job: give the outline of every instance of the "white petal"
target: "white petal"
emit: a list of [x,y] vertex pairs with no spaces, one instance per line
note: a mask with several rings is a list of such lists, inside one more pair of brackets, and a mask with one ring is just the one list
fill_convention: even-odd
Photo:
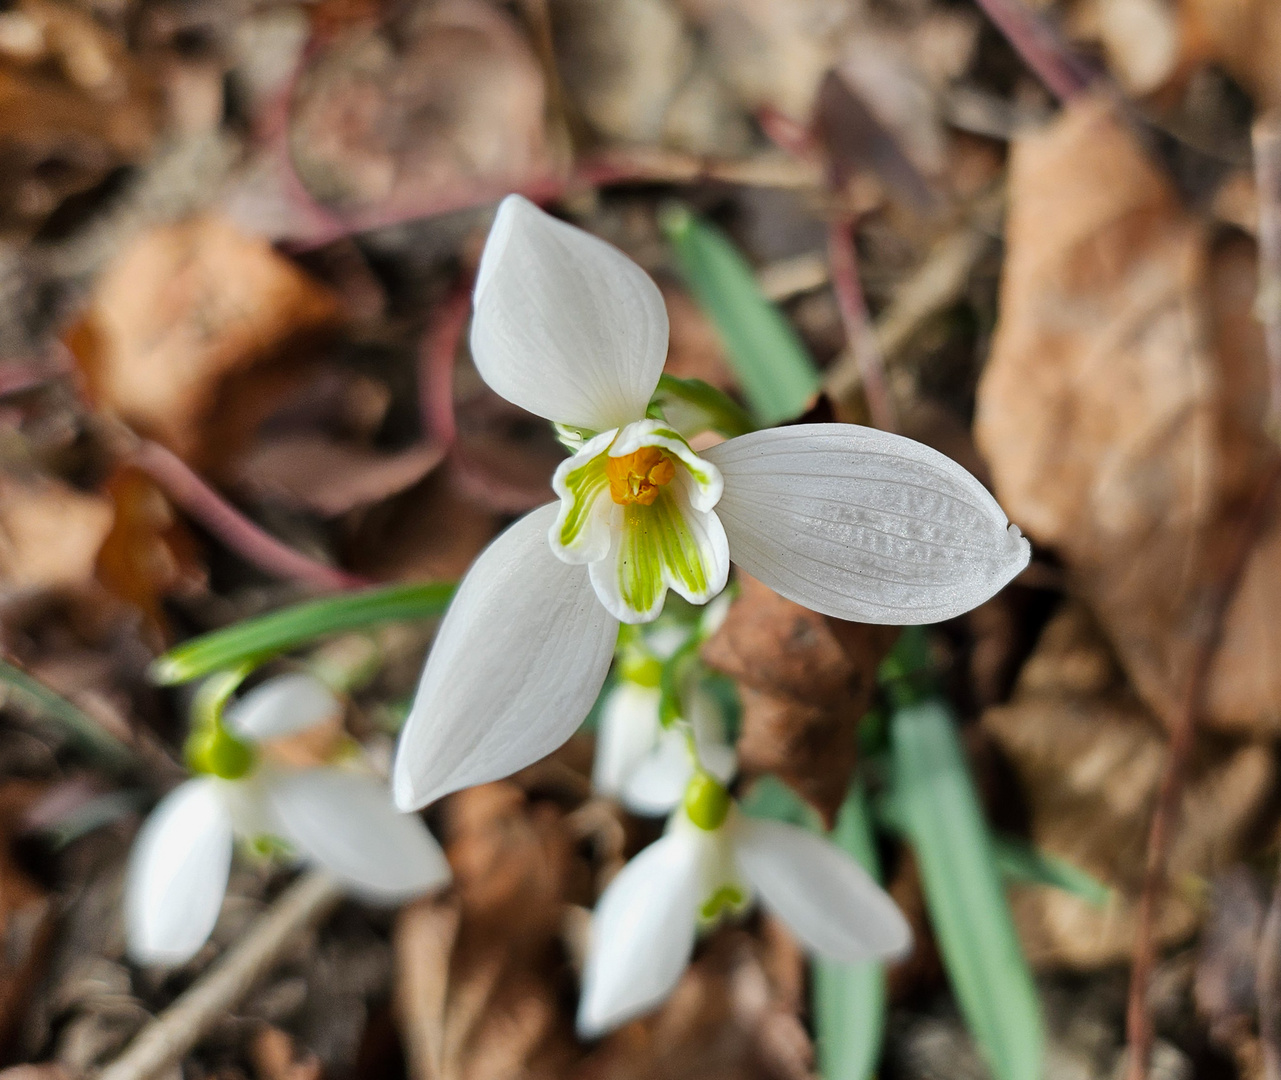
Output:
[[599,604],[584,567],[564,563],[552,555],[546,536],[558,509],[550,503],[526,515],[495,540],[469,569],[440,627],[399,742],[394,769],[395,802],[403,810],[415,809],[461,788],[505,777],[550,753],[566,741],[589,711],[609,670],[619,625]]
[[600,431],[643,418],[658,381],[668,346],[668,320],[661,293],[648,275],[612,245],[546,214],[524,198],[512,194],[502,202],[488,238],[477,275],[470,348],[479,373],[497,393],[530,412],[571,427]]
[[697,838],[682,830],[667,834],[631,860],[607,886],[595,909],[576,1027],[582,1038],[592,1038],[660,1004],[676,986],[693,950],[699,894]]
[[628,680],[622,680],[611,691],[602,708],[596,743],[592,780],[594,788],[605,795],[618,796],[627,780],[654,746],[661,730],[658,715],[660,692],[658,688],[642,686]]
[[313,726],[340,715],[344,709],[342,703],[328,686],[314,676],[302,672],[270,678],[227,707],[224,715],[225,723],[235,733],[249,740],[260,741],[282,737]]
[[450,868],[438,843],[418,816],[396,812],[388,789],[372,778],[339,768],[315,768],[276,772],[267,786],[267,797],[285,838],[294,843],[302,855],[324,868],[361,897],[380,902],[397,903],[439,887],[450,881]]
[[621,793],[623,803],[632,812],[643,815],[665,815],[679,805],[694,771],[684,733],[673,729],[664,732],[657,745],[638,762],[627,778]]
[[218,918],[227,884],[232,854],[233,833],[231,819],[214,780],[204,778],[187,781],[164,797],[146,820],[135,839],[127,871],[124,901],[125,928],[129,954],[135,961],[145,964],[174,964],[183,962],[195,954],[208,938]]
[[736,822],[735,855],[741,873],[808,950],[828,960],[845,963],[903,955],[910,948],[911,934],[906,920],[892,900],[854,860],[835,845],[797,826],[743,817]]
[[721,469],[725,489],[716,511],[729,538],[731,559],[781,594],[816,611],[843,619],[897,625],[935,622],[961,614],[988,599],[1028,564],[1030,547],[981,483],[952,460],[917,442],[877,430],[842,424],[817,424],[771,429],[742,436],[707,450],[703,456]]
[[720,704],[704,688],[696,686],[687,696],[686,707],[687,717],[693,730],[699,761],[704,769],[723,783],[728,784],[737,770],[737,758],[734,748],[726,743],[725,719]]

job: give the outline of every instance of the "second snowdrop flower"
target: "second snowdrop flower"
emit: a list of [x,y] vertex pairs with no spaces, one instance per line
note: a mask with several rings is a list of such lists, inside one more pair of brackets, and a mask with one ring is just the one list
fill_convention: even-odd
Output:
[[282,768],[263,758],[263,744],[314,727],[341,714],[341,704],[325,684],[301,673],[268,680],[198,730],[187,752],[200,774],[178,786],[159,802],[136,836],[127,869],[124,898],[126,942],[131,958],[146,965],[183,963],[197,952],[214,928],[227,886],[235,838],[274,850],[283,849],[330,872],[356,896],[378,903],[398,903],[448,883],[451,873],[444,854],[421,820],[397,812],[384,785],[369,775],[338,767]]
[[478,269],[471,336],[472,359],[488,386],[513,403],[554,423],[575,452],[554,474],[555,501],[521,518],[483,552],[464,579],[438,634],[401,739],[394,771],[395,800],[404,809],[414,809],[460,788],[506,776],[561,746],[586,716],[605,679],[620,621],[641,624],[659,616],[668,588],[702,604],[725,587],[730,559],[786,597],[838,618],[895,625],[938,622],[987,600],[1028,563],[1029,546],[979,481],[949,459],[912,440],[850,424],[799,425],[750,433],[697,455],[675,427],[649,414],[668,348],[668,321],[661,293],[649,277],[614,247],[546,214],[520,196],[508,196],[499,208]]
[[577,1022],[580,1036],[593,1038],[657,1006],[671,994],[690,959],[698,931],[749,907],[755,896],[780,919],[810,953],[831,961],[849,963],[900,956],[910,948],[911,930],[891,898],[839,847],[799,827],[748,817],[737,810],[724,788],[711,777],[699,776],[691,783],[683,808],[672,817],[665,835],[630,861],[607,886],[594,912]]

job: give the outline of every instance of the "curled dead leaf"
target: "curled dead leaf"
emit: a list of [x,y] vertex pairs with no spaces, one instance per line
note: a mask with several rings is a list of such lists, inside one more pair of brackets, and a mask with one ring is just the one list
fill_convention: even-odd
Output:
[[110,500],[99,495],[80,492],[59,481],[46,477],[22,479],[0,473],[0,593],[86,585],[93,579],[95,562],[113,526],[114,514]]
[[[1026,799],[1032,844],[1087,871],[1115,890],[1106,907],[1098,908],[1069,893],[1043,888],[1018,888],[1011,897],[1022,940],[1032,963],[1090,969],[1129,958],[1136,924],[1136,900],[1141,891],[1150,818],[1170,752],[1161,726],[1129,687],[1090,614],[1074,603],[1053,618],[1022,672],[1010,703],[984,712],[982,726],[1012,764]],[[1170,888],[1160,910],[1154,937],[1165,944],[1183,940],[1198,926],[1202,912],[1200,895],[1204,882],[1242,856],[1276,783],[1277,765],[1268,746],[1206,743],[1192,757],[1168,862]]]
[[339,300],[264,241],[244,234],[217,216],[203,216],[149,230],[118,254],[99,279],[87,312],[67,337],[96,402],[191,461],[212,453],[205,427],[210,421],[226,379],[334,325],[340,314]]
[[856,760],[856,726],[871,704],[877,666],[897,637],[896,629],[844,622],[820,615],[780,596],[746,574],[739,573],[741,591],[721,628],[703,647],[702,656],[709,665],[739,681],[743,705],[742,731],[738,743],[739,761],[746,772],[775,772],[831,820],[845,797]]
[[[1174,715],[1209,597],[1221,578],[1252,499],[1277,452],[1262,430],[1267,367],[1261,330],[1253,315],[1256,258],[1252,241],[1239,234],[1214,234],[1191,214],[1106,103],[1087,101],[1070,106],[1053,126],[1018,141],[1012,158],[1007,258],[993,352],[979,386],[976,431],[1002,505],[1036,544],[1054,548],[1069,571],[1072,587],[1094,610],[1139,693],[1166,722]],[[1281,645],[1274,632],[1274,613],[1281,604],[1281,516],[1270,509],[1226,617],[1208,682],[1203,722],[1221,729],[1275,735],[1281,728]]]

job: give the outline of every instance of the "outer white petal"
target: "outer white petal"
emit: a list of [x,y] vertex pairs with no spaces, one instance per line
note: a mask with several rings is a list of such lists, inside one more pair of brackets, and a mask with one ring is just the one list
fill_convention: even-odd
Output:
[[673,729],[664,732],[655,747],[638,762],[627,778],[621,793],[622,802],[632,812],[644,815],[665,815],[679,805],[694,771],[684,733]]
[[546,536],[558,509],[550,503],[526,515],[495,540],[469,569],[440,627],[399,742],[393,773],[395,802],[403,810],[415,809],[460,788],[504,777],[550,753],[566,741],[589,711],[608,672],[619,624],[598,602],[585,567],[564,563],[552,555]]
[[208,938],[216,922],[225,893],[232,854],[233,833],[231,820],[215,780],[204,778],[187,781],[162,799],[139,830],[130,857],[125,884],[124,911],[127,946],[131,958],[142,964],[178,964],[192,957]]
[[592,1038],[660,1004],[674,989],[693,951],[700,887],[698,838],[684,830],[672,831],[631,860],[608,885],[595,909],[576,1027],[582,1038]]
[[328,686],[316,677],[305,673],[291,673],[267,680],[233,703],[225,710],[224,719],[233,732],[251,741],[261,741],[285,736],[321,723],[342,714],[343,704]]
[[488,238],[477,275],[470,348],[479,373],[496,392],[526,410],[565,425],[599,431],[642,419],[658,381],[668,346],[668,320],[661,293],[647,274],[612,245],[546,214],[524,198],[512,194],[502,202]]
[[700,687],[696,687],[690,692],[686,705],[687,717],[693,730],[699,761],[704,769],[723,783],[728,784],[737,770],[737,759],[735,749],[726,742],[726,732],[725,719],[719,704],[708,692]]
[[912,944],[908,923],[892,900],[854,860],[833,844],[799,827],[742,817],[737,821],[734,842],[735,855],[740,871],[770,909],[782,919],[807,949],[825,959],[846,963],[903,955]]
[[447,884],[452,873],[439,845],[416,815],[401,814],[393,807],[389,790],[372,778],[338,768],[315,768],[275,772],[266,786],[266,797],[285,838],[293,842],[303,856],[323,867],[359,895],[375,901],[397,903]]
[[782,595],[822,613],[845,619],[893,625],[936,622],[965,612],[992,596],[1028,564],[1030,547],[980,482],[949,458],[915,441],[876,430],[846,424],[820,424],[771,429],[736,438],[706,451],[703,456],[720,468],[725,489],[716,511],[729,538],[731,559]]
[[610,796],[618,796],[629,778],[639,764],[654,747],[661,729],[658,715],[660,695],[659,688],[642,686],[627,680],[621,680],[611,691],[602,709],[596,743],[592,780],[597,791]]

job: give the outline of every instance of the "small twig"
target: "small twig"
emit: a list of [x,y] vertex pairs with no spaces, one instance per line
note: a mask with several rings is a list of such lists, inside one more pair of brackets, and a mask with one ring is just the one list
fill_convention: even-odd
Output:
[[132,454],[132,462],[155,480],[172,500],[248,562],[269,574],[326,590],[338,590],[369,585],[368,580],[318,562],[300,553],[269,534],[232,506],[178,457],[160,444],[142,438]]
[[1275,435],[1281,432],[1281,110],[1274,109],[1260,116],[1253,125],[1252,138],[1259,211],[1258,233],[1259,249],[1258,291],[1256,302],[1256,315],[1263,324],[1270,371],[1268,428]]
[[1201,605],[1185,687],[1173,720],[1166,766],[1150,826],[1143,883],[1137,910],[1137,925],[1127,1006],[1127,1037],[1129,1053],[1127,1080],[1146,1080],[1154,1033],[1147,1003],[1148,988],[1156,959],[1155,916],[1165,888],[1168,851],[1177,823],[1187,764],[1195,738],[1197,717],[1201,708],[1207,676],[1222,632],[1225,615],[1236,591],[1250,554],[1262,530],[1281,469],[1281,464],[1274,463],[1261,483],[1251,505],[1234,538],[1235,542],[1218,580]]
[[453,399],[453,373],[458,345],[470,312],[472,276],[468,273],[454,285],[435,311],[420,345],[418,363],[420,416],[426,437],[435,444],[447,450],[453,443],[457,433]]
[[282,953],[305,932],[319,924],[336,907],[343,894],[340,885],[326,875],[315,871],[306,873],[281,894],[270,907],[250,928],[200,979],[151,1022],[133,1040],[122,1054],[98,1075],[96,1080],[149,1080],[176,1063],[277,963]]
[[1259,937],[1255,987],[1258,1010],[1259,1033],[1265,1080],[1281,1080],[1281,866],[1279,866],[1271,901]]
[[897,415],[885,375],[885,364],[876,335],[872,328],[860,280],[852,224],[843,218],[828,225],[828,251],[833,285],[846,336],[847,346],[859,370],[868,407],[873,424],[880,429],[893,432],[897,429]]
[[1065,102],[1077,96],[1089,87],[1091,77],[1084,65],[1072,55],[1059,37],[1041,16],[1025,7],[1017,0],[975,0],[979,6],[1033,72],[1060,102]]

